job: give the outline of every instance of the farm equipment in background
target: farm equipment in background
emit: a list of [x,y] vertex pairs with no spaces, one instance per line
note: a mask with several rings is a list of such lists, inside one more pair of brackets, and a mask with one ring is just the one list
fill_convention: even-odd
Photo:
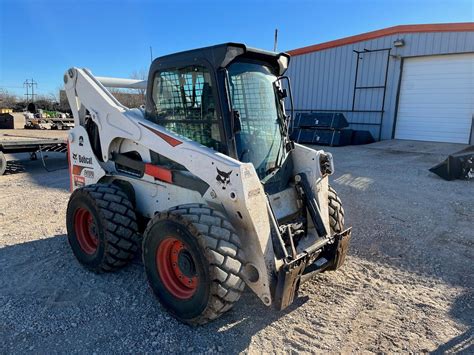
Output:
[[70,129],[74,127],[74,119],[69,117],[63,113],[52,111],[44,111],[40,109],[36,111],[35,105],[30,102],[29,109],[35,110],[32,112],[24,112],[25,122],[24,129],[30,129],[53,130],[66,130]]
[[[285,114],[284,100],[292,101],[289,79],[284,75],[290,60],[289,55],[249,48],[242,44],[228,43],[169,55],[155,59],[150,68],[148,81],[95,77],[86,69],[71,68],[64,75],[65,89],[76,125],[68,134],[71,194],[67,210],[68,239],[75,256],[85,267],[95,272],[114,271],[133,259],[141,244],[144,267],[151,288],[164,307],[180,320],[189,324],[204,324],[220,316],[235,305],[246,284],[265,305],[283,309],[292,303],[300,285],[319,272],[338,269],[344,263],[352,230],[344,228],[344,210],[337,194],[327,182],[334,169],[332,155],[321,150],[314,150],[295,143],[289,137],[289,116]],[[146,107],[142,109],[124,107],[105,87],[146,88]]]

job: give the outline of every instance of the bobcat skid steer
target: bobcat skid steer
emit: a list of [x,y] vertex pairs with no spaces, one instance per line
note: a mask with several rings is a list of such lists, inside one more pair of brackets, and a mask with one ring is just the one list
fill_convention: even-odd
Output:
[[[71,187],[72,192],[67,209],[67,226],[69,243],[78,261],[93,272],[114,271],[131,261],[141,246],[144,267],[151,288],[164,307],[178,319],[189,324],[203,324],[220,316],[234,305],[247,285],[265,305],[283,309],[292,303],[299,286],[319,272],[337,269],[343,264],[351,235],[351,229],[344,229],[344,214],[340,199],[327,182],[333,171],[333,160],[331,154],[296,144],[289,139],[290,116],[285,113],[284,101],[292,102],[289,79],[283,76],[289,64],[290,55],[249,48],[242,44],[228,43],[156,58],[151,65],[147,81],[96,77],[85,69],[71,68],[64,75],[65,89],[76,122],[68,137]],[[136,88],[146,90],[146,106],[140,109],[124,107],[105,87]]]

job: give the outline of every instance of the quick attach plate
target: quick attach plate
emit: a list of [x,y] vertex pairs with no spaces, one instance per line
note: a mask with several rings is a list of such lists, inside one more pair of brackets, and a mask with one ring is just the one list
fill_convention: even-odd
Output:
[[[352,228],[348,228],[342,232],[338,233],[333,236],[334,243],[327,252],[325,250],[321,256],[309,265],[307,264],[314,259],[314,255],[321,252],[321,247],[311,253],[303,253],[297,258],[286,263],[282,266],[278,272],[274,301],[274,305],[278,310],[282,310],[289,306],[293,302],[300,284],[310,279],[316,274],[326,270],[336,270],[344,263],[351,236],[351,232]],[[321,260],[327,260],[322,263]]]

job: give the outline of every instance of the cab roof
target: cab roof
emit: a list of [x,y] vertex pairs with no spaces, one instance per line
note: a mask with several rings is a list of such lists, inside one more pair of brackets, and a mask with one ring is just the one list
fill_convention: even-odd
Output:
[[268,63],[274,68],[277,75],[283,75],[289,66],[290,55],[286,53],[282,53],[274,52],[248,47],[244,43],[227,43],[180,52],[159,57],[153,61],[150,68],[150,72],[154,72],[161,69],[166,68],[177,67],[205,61],[215,68],[224,68],[237,58],[243,58],[262,61]]

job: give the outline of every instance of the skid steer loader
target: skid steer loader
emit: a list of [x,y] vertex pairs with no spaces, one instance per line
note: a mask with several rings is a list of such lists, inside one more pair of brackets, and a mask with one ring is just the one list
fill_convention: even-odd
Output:
[[[69,243],[78,261],[93,272],[115,271],[132,260],[141,246],[144,268],[151,288],[163,306],[179,320],[193,325],[206,323],[220,316],[236,304],[246,284],[265,305],[283,309],[292,303],[300,285],[319,272],[338,269],[344,262],[351,235],[351,229],[344,229],[344,212],[339,197],[328,184],[328,177],[334,171],[332,154],[293,143],[289,137],[291,115],[287,115],[283,102],[288,101],[293,109],[289,78],[284,76],[290,60],[289,55],[250,48],[238,43],[229,43],[160,57],[152,62],[147,81],[96,77],[85,69],[71,68],[64,75],[65,88],[75,121],[75,128],[70,131],[68,139],[71,187],[72,192],[67,209],[67,227]],[[146,105],[141,108],[126,108],[105,87],[146,88]]]

